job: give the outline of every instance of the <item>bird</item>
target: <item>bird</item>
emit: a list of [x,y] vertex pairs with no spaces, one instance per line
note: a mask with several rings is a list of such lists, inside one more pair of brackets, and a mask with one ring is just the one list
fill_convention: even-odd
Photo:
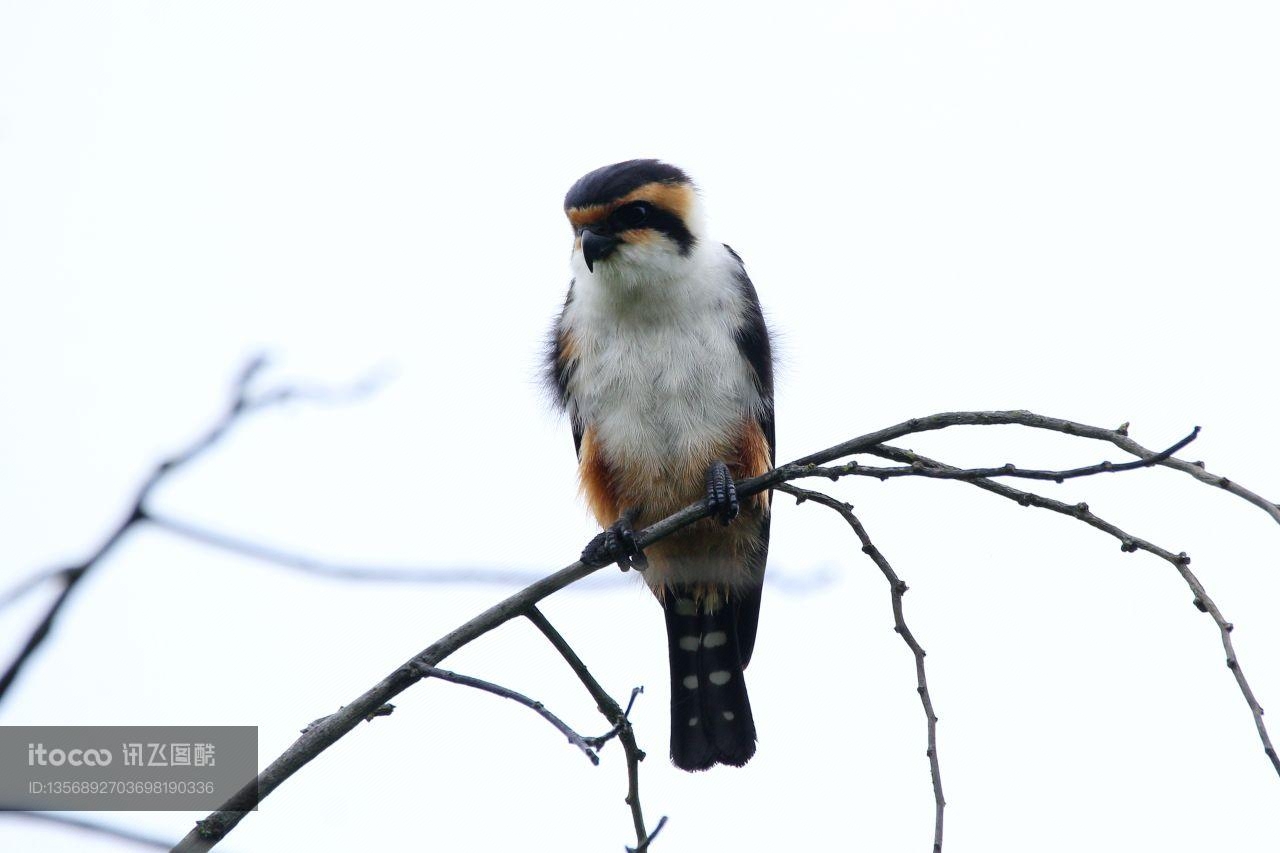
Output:
[[[757,735],[743,673],[755,646],[769,541],[770,492],[739,498],[734,481],[766,473],[775,463],[772,344],[759,299],[739,254],[706,236],[699,191],[684,170],[655,159],[636,159],[604,166],[577,179],[565,196],[564,209],[574,234],[569,290],[549,337],[546,376],[551,392],[571,422],[582,494],[603,529],[583,550],[583,561],[637,570],[663,609],[667,633],[671,697],[670,758],[676,767],[689,771],[746,764],[756,752]],[[634,532],[700,500],[710,515],[640,550]]]

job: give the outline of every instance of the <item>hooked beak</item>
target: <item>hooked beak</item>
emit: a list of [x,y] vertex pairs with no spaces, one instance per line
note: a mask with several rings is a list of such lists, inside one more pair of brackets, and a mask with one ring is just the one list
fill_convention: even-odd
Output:
[[617,237],[600,235],[588,229],[584,229],[581,235],[581,243],[584,260],[590,271],[594,271],[594,264],[598,261],[606,259],[621,241]]

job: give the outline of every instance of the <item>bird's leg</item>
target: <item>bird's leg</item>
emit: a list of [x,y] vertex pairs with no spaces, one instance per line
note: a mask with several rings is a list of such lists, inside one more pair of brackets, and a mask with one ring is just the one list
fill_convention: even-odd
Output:
[[735,484],[727,466],[723,461],[717,460],[708,467],[706,474],[706,495],[705,502],[711,516],[719,520],[721,524],[726,526],[738,516],[739,504]]
[[584,563],[601,563],[616,562],[621,570],[626,571],[633,568],[642,572],[647,566],[647,561],[635,538],[634,523],[639,514],[640,508],[627,508],[615,523],[592,539],[583,550],[581,558]]

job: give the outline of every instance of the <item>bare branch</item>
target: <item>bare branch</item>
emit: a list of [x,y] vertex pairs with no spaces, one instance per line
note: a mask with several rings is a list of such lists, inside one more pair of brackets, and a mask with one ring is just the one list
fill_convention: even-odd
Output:
[[543,576],[540,572],[488,569],[472,567],[460,569],[440,569],[344,564],[319,559],[229,534],[148,509],[144,514],[143,520],[164,531],[189,540],[237,555],[273,564],[328,580],[358,582],[432,584],[465,583],[514,586],[527,584]]
[[[621,721],[603,735],[587,738],[587,742],[598,750],[607,742],[620,734],[622,726]],[[626,707],[622,713],[623,720],[628,720],[637,698],[645,691],[643,685],[633,688]]]
[[535,711],[563,734],[586,755],[593,765],[599,765],[599,759],[595,751],[585,740],[541,703],[508,688],[483,680],[434,667],[424,666],[418,668],[422,675],[474,688],[513,700]]
[[0,594],[0,610],[24,597],[27,593],[48,581],[56,578],[65,573],[68,569],[46,569],[34,573],[16,583]]
[[[203,820],[174,849],[178,851],[208,850],[236,826],[257,797],[267,797],[275,788],[352,729],[370,712],[412,685],[419,678],[418,667],[433,667],[453,652],[508,621],[526,613],[542,599],[610,564],[603,558],[592,565],[579,560],[517,592],[445,635],[336,713],[309,727],[296,742],[218,810]],[[999,412],[952,412],[914,419],[860,436],[736,484],[739,497],[750,496],[791,480],[815,476],[814,468],[839,458],[876,449],[885,442],[904,435],[962,425],[1015,424],[1108,440],[1119,433],[1019,411]],[[705,502],[696,502],[637,533],[635,539],[641,549],[709,515]],[[971,482],[992,491],[1009,488],[982,478]],[[1237,676],[1253,709],[1257,705],[1237,669]],[[1259,710],[1254,715],[1269,749]],[[1235,664],[1226,632],[1223,639]],[[1156,455],[1139,446],[1133,445],[1145,455]]]
[[833,480],[850,475],[868,476],[884,480],[894,477],[919,476],[928,478],[969,480],[998,477],[1046,480],[1061,483],[1065,480],[1107,473],[1117,473],[1155,466],[1168,459],[1177,451],[1194,441],[1201,429],[1197,425],[1191,433],[1167,449],[1146,458],[1124,463],[1103,462],[1092,465],[1060,470],[1024,469],[1009,463],[996,467],[962,469],[958,468],[934,468],[917,462],[905,467],[891,468],[864,465],[855,461],[833,467],[814,467],[808,470],[807,476],[824,476]]
[[21,810],[0,810],[0,815],[29,819],[47,823],[70,829],[110,838],[148,849],[169,850],[171,845],[168,840],[131,830],[92,821],[62,813]]
[[[1234,626],[1225,619],[1196,576],[1189,568],[1190,559],[1185,552],[1176,554],[1124,531],[1094,514],[1085,503],[1070,504],[986,480],[967,481],[977,487],[1015,501],[1021,505],[1042,508],[1077,519],[1118,539],[1121,543],[1121,550],[1127,552],[1142,550],[1161,558],[1173,565],[1192,591],[1194,605],[1203,612],[1210,614],[1218,628],[1227,659],[1227,663],[1250,710],[1265,752],[1277,773],[1280,774],[1280,761],[1263,720],[1263,711],[1247,681],[1233,646],[1231,635]],[[946,464],[906,450],[884,445],[869,450],[873,454],[899,462],[920,463],[931,467],[948,468]]]
[[[664,815],[651,836],[646,829],[639,794],[639,762],[645,758],[645,753],[638,748],[628,716],[636,697],[644,688],[634,689],[627,708],[624,712],[592,675],[573,649],[536,606],[531,606],[524,615],[539,629],[563,657],[595,700],[600,711],[613,726],[626,755],[628,774],[628,790],[625,801],[631,810],[637,839],[637,851],[645,850],[667,819]],[[607,740],[610,735],[605,735],[602,740]]]
[[369,393],[377,385],[375,380],[365,378],[349,389],[329,390],[303,389],[284,387],[253,396],[251,385],[267,364],[265,357],[257,356],[247,363],[234,383],[231,401],[213,426],[183,450],[157,464],[139,488],[133,502],[118,524],[94,553],[83,562],[54,572],[53,576],[61,580],[63,587],[0,679],[0,702],[4,698],[24,666],[49,635],[62,609],[80,582],[126,535],[133,527],[148,516],[147,504],[156,487],[170,475],[196,459],[220,441],[246,414],[295,400],[338,401]]
[[654,829],[645,839],[644,841],[635,848],[626,847],[627,853],[643,853],[648,850],[657,836],[665,826],[668,820],[667,816],[663,816],[659,820]]
[[854,531],[862,545],[862,551],[870,557],[880,569],[889,583],[895,632],[901,636],[914,655],[917,680],[917,688],[927,720],[927,750],[935,802],[934,853],[941,853],[942,846],[945,802],[941,783],[936,734],[937,721],[927,683],[924,663],[925,653],[905,622],[902,599],[908,587],[897,575],[888,561],[870,539],[864,527],[853,511],[853,507],[824,493],[782,484],[778,489],[795,497],[798,504],[809,500],[829,508],[841,515]]
[[[1137,457],[1145,459],[1158,455],[1129,438],[1127,423],[1116,429],[1108,429],[1036,414],[1025,410],[940,413],[907,421],[842,443],[795,461],[793,465],[819,465],[866,450],[872,446],[897,439],[909,434],[936,430],[959,425],[1002,425],[1015,424],[1108,442]],[[1212,474],[1205,470],[1204,465],[1174,458],[1161,460],[1158,464],[1184,472],[1203,482],[1234,494],[1262,509],[1280,524],[1280,504],[1268,500],[1224,477]]]

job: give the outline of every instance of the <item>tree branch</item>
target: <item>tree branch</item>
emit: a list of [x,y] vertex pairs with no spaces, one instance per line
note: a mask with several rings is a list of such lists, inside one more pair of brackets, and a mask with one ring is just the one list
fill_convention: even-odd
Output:
[[[866,451],[869,447],[898,439],[909,434],[937,430],[960,425],[1020,425],[1108,442],[1137,457],[1145,459],[1158,455],[1128,437],[1128,422],[1114,430],[1062,419],[1039,415],[1025,410],[940,413],[912,419],[845,442],[795,461],[793,465],[821,465],[839,458]],[[1202,482],[1225,490],[1264,510],[1274,520],[1280,523],[1280,504],[1268,500],[1227,478],[1209,473],[1202,462],[1189,462],[1175,458],[1161,460],[1157,464],[1187,473]]]
[[570,743],[578,747],[586,755],[593,765],[599,765],[599,759],[595,751],[584,739],[541,703],[515,691],[487,681],[430,666],[421,666],[418,671],[425,677],[430,677],[474,688],[513,700],[535,711],[566,736]]
[[615,731],[626,755],[628,778],[628,790],[625,801],[631,810],[637,839],[636,852],[645,851],[666,820],[664,815],[651,836],[646,829],[639,794],[639,762],[645,758],[645,753],[638,748],[628,716],[636,697],[644,688],[635,688],[625,713],[591,674],[573,649],[535,605],[531,606],[524,615],[542,632],[570,666],[596,702],[598,709],[613,726],[613,732],[603,736],[601,742],[606,741]]
[[[1190,559],[1185,552],[1176,554],[1126,532],[1092,513],[1086,503],[1069,504],[1036,494],[1019,490],[1002,484],[980,479],[969,481],[972,485],[1014,501],[1021,505],[1042,508],[1077,519],[1118,539],[1124,552],[1145,551],[1167,561],[1178,571],[1193,593],[1193,604],[1200,610],[1210,615],[1218,627],[1222,644],[1227,656],[1227,663],[1250,710],[1266,754],[1279,776],[1280,761],[1263,720],[1263,710],[1254,695],[1236,655],[1231,636],[1234,626],[1225,619],[1196,576],[1189,568]],[[884,445],[868,451],[876,455],[901,462],[917,463],[944,469],[952,466],[900,448]]]
[[917,688],[927,720],[927,750],[935,802],[934,853],[941,853],[942,846],[945,802],[941,783],[936,734],[937,721],[927,683],[924,660],[926,654],[906,624],[903,612],[903,597],[908,587],[897,575],[885,557],[873,543],[861,522],[853,512],[853,507],[824,493],[782,484],[778,489],[795,497],[797,504],[812,501],[834,510],[849,524],[862,544],[862,551],[869,556],[882,572],[889,583],[895,632],[900,635],[915,657]]
[[61,813],[24,810],[0,810],[0,815],[30,819],[70,829],[110,838],[145,848],[163,850],[170,849],[170,842],[164,839],[128,829],[108,825]]
[[[175,847],[175,851],[207,851],[235,827],[258,797],[264,797],[357,725],[369,713],[418,681],[420,667],[433,667],[451,653],[517,616],[525,615],[537,602],[609,564],[603,560],[591,564],[578,560],[513,594],[436,641],[339,711],[309,727],[295,743],[220,808],[203,820]],[[909,434],[962,425],[1016,424],[1106,440],[1144,457],[1157,455],[1133,443],[1130,447],[1117,441],[1126,438],[1122,433],[1046,417],[1023,411],[997,412],[951,412],[917,418],[860,436],[736,484],[739,497],[747,497],[795,479],[830,474],[814,474],[816,467],[845,456],[877,449],[885,442]],[[636,533],[635,540],[641,549],[709,515],[705,504],[698,501]],[[1230,650],[1229,628],[1223,632],[1224,643],[1251,708],[1257,707]],[[1257,709],[1254,716],[1274,764],[1276,760]],[[971,482],[992,491],[1009,488],[982,478]],[[1185,577],[1195,578],[1183,564],[1175,563]],[[1216,609],[1205,595],[1202,599],[1219,620]],[[1177,460],[1167,459],[1157,464],[1168,464]]]
[[189,464],[219,442],[245,415],[294,400],[343,401],[370,392],[376,383],[371,379],[362,380],[350,389],[341,390],[286,387],[273,389],[255,396],[251,394],[251,386],[268,362],[259,355],[248,362],[234,382],[232,400],[213,426],[182,451],[161,461],[146,478],[138,490],[133,502],[118,524],[94,553],[83,562],[54,572],[63,585],[61,590],[0,679],[0,702],[4,698],[25,665],[48,637],[60,613],[81,581],[127,534],[132,528],[147,517],[147,504],[156,487],[174,472]]
[[1060,470],[1024,469],[1009,463],[996,467],[972,468],[935,468],[916,462],[909,466],[893,468],[870,466],[854,461],[836,467],[815,467],[808,469],[808,476],[823,476],[834,480],[849,475],[867,476],[885,480],[893,477],[916,476],[938,479],[972,480],[999,477],[1045,480],[1061,483],[1065,480],[1107,473],[1117,473],[1155,466],[1168,459],[1176,452],[1195,440],[1201,430],[1197,425],[1191,433],[1170,447],[1149,457],[1119,464],[1106,461],[1092,465]]
[[328,580],[356,582],[423,584],[476,583],[513,586],[527,584],[541,577],[543,573],[498,570],[471,567],[462,569],[441,569],[344,564],[319,559],[229,534],[148,509],[144,513],[143,520],[164,531],[191,541],[244,557],[269,563]]

